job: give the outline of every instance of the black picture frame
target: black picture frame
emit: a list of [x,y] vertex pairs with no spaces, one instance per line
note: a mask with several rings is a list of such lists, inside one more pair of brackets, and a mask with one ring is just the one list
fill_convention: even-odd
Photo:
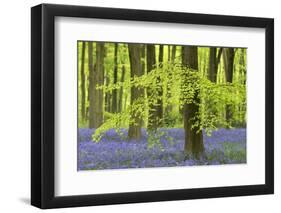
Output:
[[[185,13],[157,11],[106,8],[98,7],[74,6],[46,4],[42,4],[31,8],[31,204],[42,209],[51,208],[70,207],[113,204],[132,203],[162,201],[204,198],[215,198],[220,197],[270,194],[274,193],[274,20],[269,18],[262,18],[216,15]],[[54,36],[54,21],[57,16],[69,17],[92,18],[154,22],[191,24],[261,28],[265,29],[266,34],[265,63],[266,106],[265,131],[265,184],[259,185],[231,186],[207,188],[153,191],[122,193],[102,194],[63,196],[58,197],[54,196],[55,182],[54,160],[55,140],[54,134],[55,130],[55,87],[54,82],[55,74],[54,61],[55,57]]]

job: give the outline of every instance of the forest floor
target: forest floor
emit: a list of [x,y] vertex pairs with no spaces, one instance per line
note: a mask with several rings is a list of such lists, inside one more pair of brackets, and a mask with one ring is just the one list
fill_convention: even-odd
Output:
[[[205,132],[203,133],[205,152],[204,156],[199,159],[195,159],[184,154],[184,130],[180,128],[163,129],[164,135],[160,137],[161,145],[156,145],[150,148],[148,142],[148,136],[145,129],[142,129],[142,141],[128,141],[124,138],[120,137],[113,129],[106,132],[106,133],[98,143],[92,141],[91,136],[94,130],[84,128],[78,129],[78,170],[118,169],[127,168],[169,167],[176,166],[212,165],[229,164],[237,164],[246,163],[246,129],[221,129],[212,132],[211,136],[207,136]],[[123,129],[122,132],[125,136],[127,130]]]

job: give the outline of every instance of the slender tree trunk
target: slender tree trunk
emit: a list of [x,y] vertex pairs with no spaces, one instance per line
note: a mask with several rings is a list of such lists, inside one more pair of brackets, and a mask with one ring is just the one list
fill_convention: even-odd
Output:
[[218,54],[216,60],[216,69],[218,73],[218,68],[221,60],[221,56],[223,51],[223,48],[219,48]]
[[[139,76],[143,75],[142,71],[141,58],[141,46],[138,44],[128,44],[129,53],[130,65],[131,72],[130,74],[131,78],[136,77],[134,76]],[[129,126],[128,135],[129,140],[140,140],[141,138],[141,128],[142,120],[138,110],[133,110],[130,116],[131,118]],[[135,88],[137,87],[132,87],[131,90],[131,105],[135,103],[136,103],[137,99],[143,97],[144,93],[143,89]]]
[[164,53],[164,49],[163,45],[159,45],[159,59],[158,57],[159,66],[162,67]]
[[[150,130],[154,130],[162,125],[163,112],[162,95],[163,95],[162,88],[161,89],[159,88],[155,89],[156,91],[150,88],[147,89],[147,94],[149,102],[148,119],[148,129]],[[156,57],[155,46],[151,44],[147,44],[147,71],[148,73],[152,71],[155,67],[156,65]],[[159,63],[163,63],[163,49],[162,47],[162,51],[160,47],[159,58]],[[157,78],[156,80],[158,84],[159,83],[161,79]]]
[[205,49],[204,54],[204,63],[203,76],[206,76],[208,79],[208,53]]
[[93,66],[92,57],[93,48],[92,43],[89,43],[89,68],[91,76],[90,77],[90,83],[89,87],[91,92],[90,98],[89,115],[89,127],[92,128],[98,128],[103,122],[103,91],[104,90],[95,88],[99,85],[99,86],[103,85],[104,81],[104,58],[105,52],[104,47],[104,43],[98,43],[97,41],[96,46],[96,62],[95,66]]
[[233,79],[233,74],[234,60],[234,56],[235,56],[234,52],[234,48],[225,48],[223,52],[224,62],[225,72],[225,76],[226,82],[232,83]]
[[217,76],[216,71],[216,48],[214,47],[210,47],[209,50],[209,60],[208,79],[213,82],[216,82],[216,74]]
[[[170,65],[170,69],[167,71],[169,72],[168,75],[167,90],[167,95],[166,95],[168,102],[171,97],[172,97],[171,90],[171,85],[173,84],[172,79],[172,75],[173,69],[172,67],[174,66],[176,50],[176,46],[172,46],[172,50],[169,45],[168,54],[168,61]],[[166,108],[165,111],[165,118],[169,119],[170,117],[170,112],[171,112],[173,108],[173,104],[169,103],[168,103]],[[165,123],[167,123],[166,121]]]
[[[105,111],[110,112],[111,112],[111,94],[108,90],[106,93],[105,91]],[[109,75],[108,71],[105,76],[105,83],[106,87],[108,87],[110,83],[110,79],[108,75]]]
[[[244,56],[245,50],[246,49],[242,48],[240,53],[239,64],[240,66],[239,73],[241,81],[240,82],[241,84],[246,85],[246,67],[245,60]],[[246,112],[247,108],[246,110],[246,105],[245,103],[241,103],[238,108],[240,116],[241,116],[240,119],[243,120],[243,126],[245,126],[245,118]],[[246,103],[246,100],[245,101]]]
[[[233,82],[234,59],[235,53],[234,48],[224,48],[223,53],[224,64],[225,72],[225,76],[226,82],[231,83]],[[232,117],[231,107],[232,106],[228,105],[226,107],[226,119],[228,122],[230,121]]]
[[208,75],[208,79],[213,82],[216,83],[217,81],[218,65],[219,65],[222,52],[223,48],[219,48],[218,55],[217,57],[217,48],[213,47],[210,47],[209,56],[209,67],[208,71],[209,71]]
[[246,76],[245,61],[244,57],[245,51],[245,50],[243,47],[241,50],[240,61],[239,59],[240,69],[240,75],[242,79],[242,84],[246,85],[244,84],[246,84],[246,79],[245,75]]
[[[122,112],[123,102],[123,86],[120,87],[119,95],[118,110],[120,112]],[[122,65],[121,81],[121,83],[124,83],[125,75],[125,69],[126,71],[125,66],[126,65]]]
[[146,45],[141,45],[141,62],[142,72],[142,76],[145,72],[145,68],[146,70],[145,64],[146,50]]
[[[161,127],[163,124],[163,90],[162,86],[159,86],[157,90],[157,117],[158,123],[157,127]],[[159,59],[158,57],[159,64],[159,68],[162,68],[163,66],[164,51],[164,47],[165,46],[161,45],[159,47]],[[160,85],[161,81],[162,81],[160,76],[158,76],[156,80],[158,85],[159,83]]]
[[[200,130],[196,127],[192,128],[193,122],[191,119],[195,117],[199,111],[199,105],[195,103],[200,103],[200,100],[198,96],[199,91],[197,91],[194,98],[194,103],[188,104],[185,103],[183,109],[183,115],[185,135],[185,152],[190,153],[194,156],[194,157],[199,158],[204,151],[203,139],[202,130]],[[184,46],[182,49],[183,53],[182,54],[182,65],[198,71],[198,48],[193,46],[192,47],[188,46]],[[186,77],[186,73],[184,77],[185,79]]]
[[171,60],[171,47],[172,46],[168,45],[168,62],[172,61]]
[[[149,101],[148,118],[148,129],[151,130],[155,129],[157,126],[157,120],[156,122],[157,116],[157,109],[155,109],[155,106],[150,102],[152,102],[154,98],[153,96],[153,92],[149,87],[147,90],[147,96]],[[155,67],[156,63],[156,59],[155,46],[152,44],[148,44],[147,47],[147,73],[151,72]]]
[[177,46],[174,45],[172,48],[171,61],[172,65],[173,64],[175,63],[176,51]]
[[85,120],[86,116],[86,111],[85,104],[86,100],[85,95],[85,71],[84,67],[85,61],[85,53],[86,47],[85,49],[86,44],[83,40],[82,44],[82,48],[81,63],[81,69],[80,67],[81,73],[81,86],[80,84],[81,88],[81,116],[83,121]]
[[[217,48],[215,47],[210,47],[209,50],[209,61],[208,74],[208,78],[211,82],[216,83],[217,83],[218,79],[217,80],[218,70],[218,65],[219,65],[222,52],[222,49],[224,48],[219,48],[218,55],[217,57]],[[213,107],[210,103],[206,102],[206,108],[209,108],[209,113],[215,116],[219,116],[217,115],[221,113],[222,112],[219,112],[213,108],[211,107]]]
[[89,86],[88,91],[89,97],[88,95],[89,101],[89,128],[92,128],[92,123],[94,123],[90,120],[94,119],[93,116],[94,116],[93,109],[93,102],[95,101],[94,92],[95,85],[93,84],[95,83],[94,78],[94,71],[95,67],[93,59],[94,58],[93,53],[93,42],[88,42],[88,60],[89,78]]
[[[115,43],[114,50],[114,66],[113,83],[115,84],[117,83],[118,71],[118,65],[117,61],[118,57],[118,43]],[[117,89],[114,89],[112,92],[112,112],[114,113],[118,112],[117,105]]]

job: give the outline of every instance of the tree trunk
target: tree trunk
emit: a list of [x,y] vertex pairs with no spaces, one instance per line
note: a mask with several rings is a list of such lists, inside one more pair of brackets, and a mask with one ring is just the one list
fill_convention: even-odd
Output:
[[[195,103],[201,103],[200,102],[198,95],[199,91],[197,91],[194,98],[194,103],[189,104],[184,103],[183,111],[183,115],[185,135],[185,152],[187,153],[191,153],[195,158],[199,158],[204,151],[203,139],[202,130],[200,130],[196,127],[192,128],[193,122],[191,119],[195,117],[198,112],[199,114],[199,105]],[[182,54],[182,65],[198,71],[198,51],[197,47],[191,46],[184,46],[182,49],[183,53]],[[182,76],[185,77],[187,76]]]
[[95,88],[99,85],[99,86],[103,85],[104,81],[104,58],[105,52],[104,47],[104,43],[96,43],[96,62],[95,66],[93,66],[92,55],[93,51],[93,47],[91,42],[89,42],[89,60],[90,80],[89,84],[90,92],[90,96],[89,117],[89,127],[92,128],[96,128],[100,127],[103,122],[103,91],[104,90]]
[[209,50],[209,60],[208,79],[213,82],[215,83],[216,81],[216,74],[217,76],[216,69],[216,48],[214,47],[210,47]]
[[[131,78],[134,78],[135,76],[139,76],[143,75],[142,71],[143,71],[141,63],[141,46],[138,44],[128,44],[129,53],[130,65],[131,72],[130,74]],[[128,135],[129,140],[140,140],[141,138],[141,127],[142,121],[141,117],[137,111],[138,110],[133,110],[135,111],[131,111],[131,115],[130,116],[131,118],[129,126]],[[138,98],[144,97],[144,93],[143,89],[140,89],[135,87],[131,87],[131,100],[130,98],[131,105],[135,103],[136,102]]]
[[[223,53],[224,64],[225,72],[225,76],[226,82],[231,83],[233,82],[233,75],[234,57],[235,55],[234,48],[224,48]],[[230,121],[232,117],[231,107],[232,106],[228,105],[226,107],[226,119],[228,122]]]
[[[148,121],[148,129],[150,130],[154,130],[161,126],[162,124],[163,113],[162,94],[162,89],[155,89],[158,91],[154,91],[150,88],[148,88],[147,91],[147,95],[149,100]],[[156,65],[156,57],[155,46],[152,44],[148,44],[147,47],[147,73],[151,72],[155,67]],[[163,49],[162,47],[162,52],[160,47],[159,58],[159,63],[163,63]],[[160,80],[158,77],[156,80],[158,83]],[[156,99],[156,104],[155,102]]]
[[[107,91],[106,93],[105,91],[105,111],[110,112],[111,112],[111,105],[112,107],[111,102],[111,92]],[[106,87],[108,87],[110,83],[109,73],[107,71],[105,78],[105,83]]]
[[171,45],[168,45],[168,62],[172,61],[171,60]]
[[245,50],[243,47],[241,50],[240,61],[239,59],[240,69],[240,75],[242,78],[242,84],[246,85],[244,84],[246,84],[246,79],[245,75],[246,76],[245,61],[244,57],[245,51]]
[[[122,112],[123,102],[123,86],[120,87],[119,95],[118,110],[120,112]],[[121,83],[124,83],[125,75],[125,65],[122,65],[121,81]]]
[[[115,43],[114,50],[114,66],[113,83],[115,84],[117,83],[118,69],[117,59],[118,57],[118,43]],[[112,112],[114,113],[118,112],[117,105],[117,89],[114,89],[112,92]]]
[[210,47],[209,56],[209,67],[208,71],[209,71],[208,75],[208,79],[213,82],[216,83],[217,81],[218,65],[219,65],[222,52],[223,48],[220,48],[217,57],[217,48],[213,47]]
[[[163,124],[163,89],[161,85],[158,89],[157,94],[158,94],[157,105],[158,105],[157,107],[158,127],[161,127]],[[163,66],[164,51],[164,47],[165,46],[161,45],[159,47],[159,68],[162,68]],[[157,84],[160,84],[161,82],[161,78],[159,75],[157,79]]]
[[[169,76],[167,84],[167,99],[168,101],[171,97],[172,96],[171,93],[172,77],[171,79],[172,75],[172,71],[173,73],[172,67],[175,65],[173,65],[175,60],[176,46],[172,46],[172,50],[170,47],[170,45],[167,47],[169,47],[168,52],[169,53],[168,56],[168,61],[170,65],[170,69],[167,71],[169,72],[168,75]],[[169,115],[172,110],[173,105],[169,103],[168,103],[166,108],[165,111],[165,117],[168,117],[169,119]]]
[[225,48],[223,52],[224,63],[225,71],[225,76],[226,82],[232,83],[233,79],[233,74],[234,58],[234,48]]
[[[239,80],[241,84],[246,85],[246,67],[245,60],[244,56],[245,50],[244,48],[241,48],[239,62],[239,79],[242,79],[240,80]],[[243,120],[242,124],[244,127],[246,123],[245,122],[246,108],[246,104],[244,103],[240,103],[238,106],[239,116],[240,114],[240,119]],[[245,101],[246,103],[246,100]]]
[[81,86],[80,84],[81,88],[81,117],[83,121],[85,120],[86,116],[85,101],[86,103],[85,90],[85,71],[84,67],[85,61],[85,52],[86,48],[85,47],[86,45],[84,41],[82,43],[82,48],[81,63],[81,67],[80,69],[81,73],[81,77],[80,82],[81,80]]
[[175,63],[176,51],[177,46],[174,45],[172,48],[171,61],[172,64]]

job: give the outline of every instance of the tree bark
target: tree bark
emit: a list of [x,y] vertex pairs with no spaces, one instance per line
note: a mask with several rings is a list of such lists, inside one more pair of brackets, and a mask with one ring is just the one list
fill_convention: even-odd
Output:
[[[170,68],[168,71],[169,72],[168,75],[169,76],[167,84],[167,100],[169,100],[170,99],[172,95],[171,92],[172,79],[172,75],[173,69],[172,71],[172,66],[174,66],[175,56],[176,50],[176,46],[172,46],[172,50],[170,47],[170,45],[169,44],[168,54],[169,52],[168,57],[168,61],[171,67]],[[165,116],[169,117],[169,113],[172,111],[173,105],[169,103],[168,103],[166,108],[165,111]]]
[[80,79],[81,85],[80,84],[81,88],[81,117],[83,121],[85,120],[86,116],[86,111],[85,104],[86,100],[85,93],[85,71],[84,67],[85,61],[85,53],[86,47],[85,49],[86,44],[83,40],[82,43],[82,48],[81,52],[82,50],[81,61],[81,69],[80,67],[81,75],[81,81]]
[[171,60],[171,45],[168,45],[168,62],[172,61]]
[[[111,108],[112,107],[111,102],[111,92],[107,91],[106,93],[105,91],[105,111],[110,112],[112,111]],[[105,76],[105,83],[106,87],[108,87],[110,83],[109,73],[107,72]]]
[[175,63],[176,51],[177,46],[174,45],[172,48],[171,61],[172,65],[173,64]]
[[240,72],[240,76],[243,76],[242,84],[246,85],[244,84],[246,84],[246,79],[245,75],[246,76],[245,61],[244,57],[245,51],[244,47],[243,49],[242,47],[241,52],[239,63],[240,65],[240,70],[239,70]]
[[[233,73],[234,61],[235,53],[234,48],[224,48],[223,52],[223,56],[225,72],[225,76],[226,82],[231,83],[233,82]],[[226,119],[228,122],[230,121],[232,117],[231,107],[232,106],[228,105],[226,107]]]
[[225,48],[223,52],[224,63],[225,71],[225,76],[226,82],[232,83],[233,79],[233,74],[234,58],[234,48]]
[[[157,127],[159,127],[163,126],[163,90],[162,86],[159,86],[157,89],[157,110],[156,108],[157,114],[156,113],[157,118]],[[159,45],[159,56],[158,60],[159,64],[159,68],[161,68],[163,67],[164,51],[164,47],[163,45]],[[159,75],[156,80],[158,85],[161,83],[161,78]]]
[[[139,76],[143,75],[143,71],[141,61],[141,46],[138,44],[128,44],[129,53],[130,65],[131,72],[130,74],[131,78],[134,78],[135,76]],[[134,111],[132,111],[130,116],[131,120],[129,125],[128,136],[129,140],[140,140],[141,138],[141,127],[142,121],[141,117],[138,112]],[[130,98],[131,105],[134,104],[137,99],[143,97],[144,93],[143,89],[137,88],[133,86],[132,88],[131,86],[131,100]]]
[[[117,83],[118,71],[118,66],[117,62],[118,56],[118,43],[115,43],[114,50],[114,68],[113,79],[113,83],[115,84]],[[112,112],[114,113],[118,112],[117,105],[117,89],[114,89],[112,92]]]
[[[123,106],[123,86],[120,87],[119,95],[118,110],[120,112],[122,112]],[[125,75],[125,70],[126,72],[125,65],[122,65],[121,79],[121,83],[124,83]]]
[[[154,130],[161,126],[162,124],[163,113],[162,94],[163,96],[162,88],[157,88],[154,92],[152,88],[148,88],[147,91],[147,95],[149,100],[148,121],[148,129],[150,130]],[[151,44],[147,44],[147,73],[151,72],[155,67],[156,65],[156,55],[155,46]],[[159,59],[159,63],[163,63],[163,47],[161,51],[161,46],[160,44]],[[158,76],[156,80],[159,83],[161,79]],[[156,104],[155,102],[156,99]]]
[[89,42],[89,61],[90,79],[89,86],[90,90],[90,94],[89,119],[89,127],[92,128],[97,128],[101,126],[103,122],[103,91],[102,89],[98,89],[95,87],[99,86],[97,85],[102,86],[104,82],[104,58],[105,52],[104,43],[96,43],[96,63],[94,67],[93,65],[92,56],[93,51],[93,47],[91,42]]
[[208,79],[213,82],[216,83],[217,81],[218,65],[219,65],[222,52],[223,48],[219,48],[218,55],[217,57],[217,48],[213,47],[210,47],[209,56],[209,67],[208,71],[209,71],[208,75]]
[[[195,117],[199,111],[199,105],[195,103],[200,103],[200,100],[198,96],[199,91],[196,91],[194,99],[194,102],[190,104],[184,104],[183,111],[184,128],[185,132],[185,146],[184,148],[186,153],[191,153],[195,158],[199,158],[204,151],[203,139],[202,130],[198,129],[198,127],[196,127],[192,128],[193,122],[191,119]],[[182,62],[183,66],[185,66],[194,70],[198,71],[198,51],[197,47],[191,46],[184,46],[182,49]],[[186,77],[186,73],[185,76],[182,77]]]

